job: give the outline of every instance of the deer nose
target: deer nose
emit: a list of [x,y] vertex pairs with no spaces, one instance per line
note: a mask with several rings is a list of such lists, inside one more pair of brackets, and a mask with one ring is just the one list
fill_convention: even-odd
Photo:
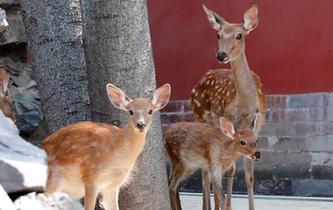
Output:
[[137,124],[137,128],[142,129],[144,129],[146,125],[142,122],[138,122]]
[[257,151],[256,153],[255,151],[255,155],[256,159],[260,159],[261,155],[261,153]]
[[227,55],[225,52],[218,52],[216,56],[219,61],[224,61],[226,59]]

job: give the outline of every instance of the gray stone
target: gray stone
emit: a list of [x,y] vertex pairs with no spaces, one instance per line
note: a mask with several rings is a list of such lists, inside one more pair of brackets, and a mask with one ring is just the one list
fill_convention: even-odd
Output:
[[0,183],[0,210],[16,210],[16,209],[10,198],[9,198],[7,194],[1,185]]
[[27,39],[24,26],[23,24],[23,20],[20,11],[16,11],[12,13],[7,13],[6,20],[7,20],[9,25],[6,31],[2,33],[0,33],[0,46],[9,44],[14,43],[26,43],[27,41]]
[[14,203],[16,208],[20,210],[83,210],[82,204],[81,204],[79,200],[74,199],[63,193],[55,193],[48,197],[46,197],[42,194],[30,193],[30,194],[23,196],[19,197]]
[[313,93],[309,94],[302,94],[288,95],[287,98],[287,107],[290,108],[312,108],[323,107],[326,105],[325,98],[326,94],[320,93]]
[[333,166],[323,166],[317,165],[312,167],[312,178],[315,179],[328,179],[332,180],[333,178]]
[[269,108],[282,108],[286,107],[287,99],[287,95],[268,95],[270,96],[266,96],[267,106]]
[[28,134],[35,130],[39,125],[43,117],[42,107],[41,106],[40,97],[36,82],[31,79],[28,72],[31,72],[31,65],[24,63],[20,62],[14,63],[10,58],[6,57],[4,58],[0,58],[0,65],[8,71],[10,75],[11,81],[9,88],[12,97],[14,102],[15,114],[17,118],[17,125],[21,133]]
[[7,30],[8,24],[6,17],[6,13],[5,10],[4,10],[0,8],[0,33],[2,33]]
[[274,145],[273,150],[276,152],[293,152],[308,151],[305,142],[305,138],[303,137],[281,137],[283,138],[279,138],[278,142]]
[[7,193],[30,190],[42,190],[45,186],[47,174],[47,167],[45,162],[46,156],[44,151],[22,139],[18,134],[18,130],[12,121],[4,116],[0,111],[0,181]]
[[302,179],[298,180],[293,180],[292,185],[292,190],[294,195],[311,196],[333,196],[333,190],[332,192],[333,186],[333,181],[331,180],[321,180],[305,179]]
[[0,5],[18,5],[19,4],[19,0],[0,0]]
[[306,138],[305,142],[305,146],[308,152],[332,152],[333,150],[333,135],[329,135],[327,136],[318,136],[310,137]]

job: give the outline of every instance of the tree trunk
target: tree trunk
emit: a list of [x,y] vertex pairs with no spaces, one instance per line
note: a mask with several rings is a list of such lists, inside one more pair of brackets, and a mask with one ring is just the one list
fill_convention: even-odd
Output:
[[[107,98],[105,85],[110,82],[118,86],[126,92],[128,96],[132,98],[149,95],[156,87],[154,66],[153,62],[148,20],[146,0],[101,0],[97,1],[81,0],[83,8],[85,56],[86,56],[87,71],[89,83],[89,93],[91,101],[91,111],[93,120],[111,123],[119,120],[123,126],[128,121],[127,116],[123,111],[112,108]],[[166,210],[170,209],[168,193],[166,172],[164,155],[161,138],[161,127],[159,114],[157,113],[154,118],[153,123],[148,135],[144,151],[140,156],[138,160],[129,185],[123,189],[120,195],[120,208],[126,210],[157,210],[159,209]]]
[[28,41],[29,48],[32,56],[33,66],[33,76],[39,87],[45,116],[50,133],[65,125],[75,122],[90,119],[88,84],[85,65],[83,44],[82,39],[82,24],[80,0],[54,0],[50,1],[36,0],[20,0],[21,3]]

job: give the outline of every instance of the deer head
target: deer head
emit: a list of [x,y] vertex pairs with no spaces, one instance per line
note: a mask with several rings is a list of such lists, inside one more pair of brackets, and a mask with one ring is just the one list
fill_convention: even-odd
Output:
[[213,11],[209,9],[204,5],[203,6],[204,11],[206,14],[209,22],[212,27],[217,31],[218,45],[219,48],[216,54],[216,57],[220,63],[221,62],[227,63],[236,59],[240,54],[244,53],[245,45],[245,38],[251,31],[255,29],[258,24],[259,20],[258,13],[259,13],[258,6],[254,5],[248,9],[245,13],[243,17],[243,23],[229,23]]
[[133,100],[126,96],[124,92],[112,84],[107,84],[107,91],[109,99],[114,106],[127,112],[130,116],[130,122],[129,124],[139,132],[146,132],[151,125],[152,117],[153,113],[161,109],[166,106],[169,100],[171,93],[171,86],[168,84],[166,84],[154,91],[153,97],[151,100],[146,98],[138,98]]

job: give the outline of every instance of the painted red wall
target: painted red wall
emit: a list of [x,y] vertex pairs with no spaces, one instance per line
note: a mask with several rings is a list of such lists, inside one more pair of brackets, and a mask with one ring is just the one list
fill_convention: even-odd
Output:
[[203,73],[209,69],[221,67],[215,58],[217,43],[216,33],[209,25],[201,6],[203,2],[210,8],[218,13],[229,22],[241,22],[245,10],[255,3],[260,7],[260,24],[247,38],[246,50],[250,68],[259,74],[264,84],[267,93],[276,94],[328,91],[333,91],[333,0],[201,0],[148,0],[150,23],[152,38],[154,57],[157,74],[158,85],[168,82],[173,86],[173,99],[180,99],[188,98],[192,87],[200,78]]

